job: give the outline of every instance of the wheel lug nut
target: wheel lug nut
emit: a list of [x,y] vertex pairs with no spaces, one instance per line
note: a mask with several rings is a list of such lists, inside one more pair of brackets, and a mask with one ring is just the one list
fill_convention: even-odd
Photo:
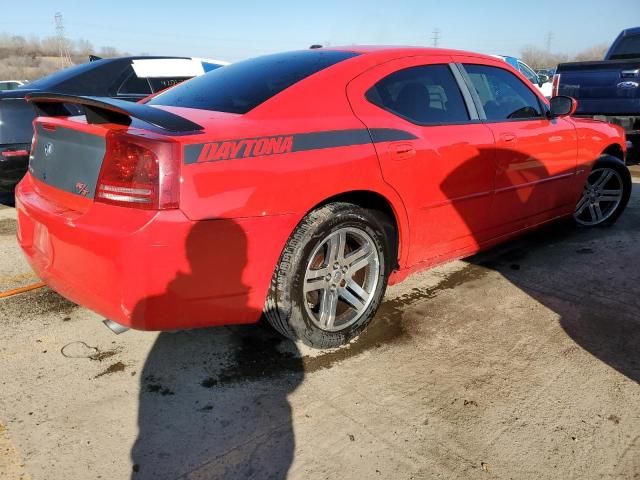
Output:
[[348,269],[348,267],[347,266],[343,266],[342,268],[342,272],[345,273],[347,273]]
[[339,263],[336,262],[333,267],[335,270],[339,269],[340,266]]

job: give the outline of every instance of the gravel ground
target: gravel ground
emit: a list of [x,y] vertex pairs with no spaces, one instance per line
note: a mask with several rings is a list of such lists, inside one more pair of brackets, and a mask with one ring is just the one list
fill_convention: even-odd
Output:
[[[431,478],[640,479],[640,298],[640,203],[637,185],[628,210],[613,229],[585,230],[563,225],[549,227],[483,254],[420,274],[389,290],[385,302],[372,327],[349,348],[317,352],[281,339],[264,325],[167,333],[128,332],[117,337],[101,325],[99,316],[67,301],[45,288],[0,301],[0,479],[80,479],[349,478],[414,479]],[[0,211],[0,290],[5,290],[37,281],[22,258],[13,238],[15,210],[3,207]]]

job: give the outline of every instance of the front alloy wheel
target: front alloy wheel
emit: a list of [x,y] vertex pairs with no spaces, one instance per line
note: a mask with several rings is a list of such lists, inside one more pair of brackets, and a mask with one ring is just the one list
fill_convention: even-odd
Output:
[[587,227],[595,227],[612,225],[623,212],[629,200],[632,187],[631,175],[627,167],[620,159],[607,155],[602,155],[595,164],[588,178],[581,197],[576,206],[573,217],[577,224]]

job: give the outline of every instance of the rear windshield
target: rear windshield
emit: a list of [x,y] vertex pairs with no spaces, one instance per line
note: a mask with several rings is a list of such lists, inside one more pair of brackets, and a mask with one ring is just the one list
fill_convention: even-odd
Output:
[[635,36],[624,37],[614,48],[609,57],[610,60],[636,58],[640,57],[640,35],[633,35]]
[[35,117],[34,109],[23,99],[0,99],[0,144],[30,143],[33,133],[32,122]]
[[151,99],[148,103],[154,105],[174,106],[244,114],[290,86],[317,72],[358,54],[353,52],[322,50],[304,50],[263,56],[229,65],[193,79]]

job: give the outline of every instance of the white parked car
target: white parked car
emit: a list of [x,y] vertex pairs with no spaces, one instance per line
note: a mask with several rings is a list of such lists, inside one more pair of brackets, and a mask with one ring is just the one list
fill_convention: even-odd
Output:
[[4,81],[0,81],[0,91],[5,90],[14,90],[21,86],[29,82],[26,80],[6,80]]

